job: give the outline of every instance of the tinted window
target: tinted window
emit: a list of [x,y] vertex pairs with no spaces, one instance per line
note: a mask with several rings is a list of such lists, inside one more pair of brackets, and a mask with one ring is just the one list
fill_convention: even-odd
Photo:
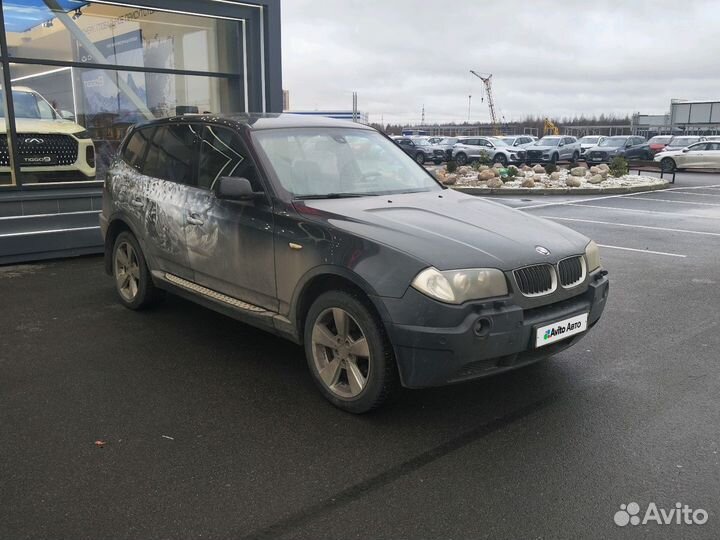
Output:
[[123,152],[123,160],[129,165],[137,169],[141,168],[143,158],[147,147],[147,143],[152,137],[155,128],[146,128],[134,132],[127,144]]
[[249,158],[244,145],[237,134],[229,129],[212,126],[205,126],[200,147],[200,158],[198,172],[198,187],[212,189],[219,177],[226,176],[244,177],[250,180],[254,191],[261,191],[262,189],[257,177],[254,166]]
[[197,126],[185,124],[159,126],[156,130],[147,152],[143,166],[143,172],[146,175],[188,185],[195,185],[195,176],[194,165],[196,161],[198,147]]
[[692,145],[692,146],[688,148],[692,151],[703,151],[707,149],[707,143],[700,143],[698,144]]

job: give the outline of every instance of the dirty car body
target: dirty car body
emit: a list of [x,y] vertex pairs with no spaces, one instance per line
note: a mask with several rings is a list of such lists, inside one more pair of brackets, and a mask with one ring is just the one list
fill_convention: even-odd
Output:
[[[575,231],[496,203],[446,189],[387,138],[369,127],[327,119],[310,119],[285,115],[187,116],[137,125],[126,138],[105,184],[101,225],[106,244],[106,266],[122,296],[125,254],[117,249],[123,238],[137,238],[124,244],[141,251],[152,281],[146,285],[177,294],[305,346],[309,365],[321,391],[334,404],[352,412],[364,412],[382,403],[386,393],[371,393],[379,372],[412,388],[440,385],[502,372],[545,358],[575,343],[599,320],[608,296],[609,284],[594,243]],[[189,148],[200,148],[200,155],[170,167],[151,170],[155,153],[180,156],[170,131]],[[342,333],[337,315],[345,311],[355,334],[336,347],[319,334],[330,328],[340,344]],[[219,155],[204,156],[214,144]]]

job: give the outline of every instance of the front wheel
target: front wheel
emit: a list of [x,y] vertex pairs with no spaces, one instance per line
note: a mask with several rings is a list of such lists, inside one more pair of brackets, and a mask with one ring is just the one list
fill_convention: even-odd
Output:
[[666,172],[672,172],[676,170],[676,164],[674,160],[671,158],[667,157],[662,159],[660,163],[661,167],[662,170]]
[[580,155],[577,151],[573,153],[572,159],[572,163],[577,163],[580,157]]
[[381,322],[359,298],[341,291],[330,291],[319,296],[311,306],[306,319],[304,331],[305,349],[308,365],[314,380],[324,397],[337,407],[349,412],[358,414],[367,412],[380,406],[390,395],[396,386],[397,373],[393,351]]
[[553,153],[551,158],[550,163],[555,164],[557,163],[559,159],[559,155],[557,153]]
[[464,153],[458,153],[455,157],[457,164],[461,166],[466,165],[467,161],[467,155]]
[[422,164],[421,165],[425,163],[425,157],[424,153],[420,152],[418,152],[415,156],[415,160],[418,164]]
[[436,159],[432,162],[436,165],[440,165],[442,162],[442,160]]
[[498,163],[505,167],[507,166],[508,161],[507,157],[503,154],[496,154],[493,159],[493,163]]
[[112,267],[116,290],[122,304],[129,309],[139,310],[154,304],[162,297],[162,292],[153,283],[149,269],[138,242],[134,235],[128,231],[124,231],[119,234],[114,243],[112,259]]

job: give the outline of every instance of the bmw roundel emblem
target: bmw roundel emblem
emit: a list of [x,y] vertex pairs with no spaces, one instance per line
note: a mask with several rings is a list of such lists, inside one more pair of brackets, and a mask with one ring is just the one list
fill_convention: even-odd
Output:
[[536,246],[535,251],[536,249],[536,252],[542,255],[550,255],[550,251],[546,248],[542,246]]

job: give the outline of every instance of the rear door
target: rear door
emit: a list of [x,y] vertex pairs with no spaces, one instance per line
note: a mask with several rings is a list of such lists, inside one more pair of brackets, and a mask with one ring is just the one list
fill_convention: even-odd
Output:
[[148,177],[146,222],[147,240],[151,256],[155,262],[155,271],[172,274],[189,280],[193,278],[187,255],[185,232],[187,189],[196,183],[196,166],[199,141],[197,124],[183,123],[158,125],[147,150],[142,172]]
[[707,163],[706,167],[709,168],[720,169],[720,142],[709,142],[707,144],[706,153],[707,157],[706,162]]
[[233,129],[207,124],[202,129],[199,155],[197,183],[189,189],[186,204],[187,209],[186,240],[189,259],[196,283],[239,300],[277,312],[274,254],[274,216],[268,196],[249,201],[232,201],[219,199],[215,196],[214,189],[219,178],[223,176],[246,177],[251,183],[255,192],[265,192],[265,185],[241,137]]

